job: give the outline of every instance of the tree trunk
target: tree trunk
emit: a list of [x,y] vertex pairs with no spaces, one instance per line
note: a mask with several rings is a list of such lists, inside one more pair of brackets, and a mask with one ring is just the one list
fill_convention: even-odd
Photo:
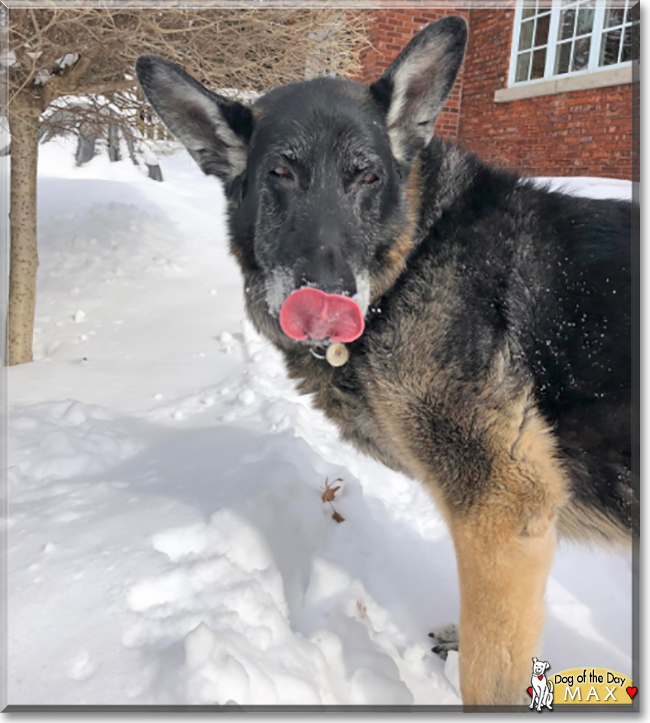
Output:
[[129,156],[133,164],[137,166],[138,165],[138,161],[136,156],[134,139],[130,129],[126,128],[122,128],[122,132],[125,139],[128,151]]
[[158,164],[152,165],[146,164],[148,171],[148,177],[153,180],[161,182],[163,181],[163,177],[161,168]]
[[119,146],[120,137],[118,128],[113,125],[108,125],[108,154],[110,162],[116,162],[121,160],[120,145]]
[[37,248],[37,206],[36,202],[39,116],[31,109],[13,108],[9,114],[11,141],[10,213],[10,265],[6,365],[13,365],[32,361],[32,351],[38,257]]
[[95,131],[86,126],[82,126],[79,132],[75,157],[75,165],[80,166],[88,162],[93,159],[95,155],[96,137]]

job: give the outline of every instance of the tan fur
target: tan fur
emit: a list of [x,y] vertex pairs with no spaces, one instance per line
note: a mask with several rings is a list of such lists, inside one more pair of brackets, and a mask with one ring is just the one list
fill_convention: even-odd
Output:
[[[520,704],[526,701],[526,690],[530,675],[531,658],[538,653],[544,618],[544,595],[547,577],[552,563],[555,546],[554,519],[538,520],[534,533],[523,538],[518,532],[519,520],[509,526],[504,514],[498,521],[490,514],[465,521],[452,523],[451,530],[457,558],[460,592],[459,646],[461,691],[464,705]],[[491,529],[496,521],[498,530]]]
[[499,508],[499,515],[512,514],[521,526],[519,534],[536,535],[536,526],[546,527],[547,522],[567,500],[568,480],[557,459],[554,438],[534,406],[531,393],[528,389],[508,405],[499,410],[490,410],[486,415],[489,426],[488,437],[492,447],[495,489],[491,494]]
[[411,169],[406,194],[408,204],[407,217],[404,228],[395,242],[392,246],[382,267],[382,274],[372,280],[370,296],[372,300],[379,298],[387,289],[391,287],[400,274],[405,270],[407,258],[415,243],[414,236],[421,199],[421,189],[420,172],[421,162],[419,156],[414,162]]
[[617,546],[625,549],[629,548],[633,541],[632,533],[623,529],[615,521],[596,509],[589,508],[577,501],[571,500],[560,511],[558,522],[558,531],[561,537],[589,546]]
[[529,394],[524,394],[502,410],[490,414],[490,439],[493,446],[493,484],[483,500],[464,518],[456,515],[450,526],[457,556],[461,603],[460,626],[460,664],[461,688],[464,704],[512,704],[524,701],[532,656],[538,654],[544,618],[544,592],[555,549],[557,512],[566,500],[567,479],[556,458],[552,435],[531,404]]

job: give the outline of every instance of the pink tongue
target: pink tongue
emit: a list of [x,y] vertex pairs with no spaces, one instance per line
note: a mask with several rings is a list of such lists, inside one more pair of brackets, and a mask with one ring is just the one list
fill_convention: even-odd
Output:
[[364,320],[360,309],[356,302],[345,296],[325,293],[315,288],[302,288],[292,293],[286,300],[281,309],[279,319],[282,330],[289,337],[296,340],[303,340],[309,338],[316,340],[329,339],[334,342],[350,342],[360,337],[364,329]]

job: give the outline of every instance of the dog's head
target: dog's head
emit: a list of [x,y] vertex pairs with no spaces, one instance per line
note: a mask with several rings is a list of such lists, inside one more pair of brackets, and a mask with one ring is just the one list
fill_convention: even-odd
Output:
[[328,77],[281,86],[265,94],[251,108],[211,92],[177,66],[156,56],[141,56],[136,65],[138,78],[149,101],[173,134],[183,143],[204,172],[224,180],[228,200],[231,247],[245,272],[247,307],[257,327],[283,346],[299,343],[354,340],[362,334],[370,302],[380,296],[404,267],[415,220],[416,158],[432,137],[435,120],[453,85],[463,57],[467,34],[465,22],[460,17],[446,17],[417,34],[379,80],[369,87]]
[[533,657],[533,675],[538,676],[543,675],[548,668],[550,668],[550,664],[547,662],[538,660],[536,657]]

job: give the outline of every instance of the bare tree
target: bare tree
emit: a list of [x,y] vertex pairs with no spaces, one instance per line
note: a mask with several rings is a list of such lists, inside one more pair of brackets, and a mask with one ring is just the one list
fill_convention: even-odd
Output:
[[[39,118],[56,100],[69,96],[100,96],[117,106],[135,125],[144,103],[135,86],[133,64],[141,53],[157,53],[180,64],[210,88],[263,91],[275,85],[304,78],[306,72],[354,75],[359,71],[359,54],[366,42],[359,14],[343,19],[340,10],[327,8],[308,10],[189,9],[180,1],[173,9],[116,7],[107,0],[93,1],[93,6],[57,7],[57,0],[41,0],[36,7],[10,7],[8,39],[0,38],[0,81],[7,80],[9,89],[8,119],[11,137],[11,248],[6,360],[9,365],[31,361],[38,256],[36,233],[36,188]],[[93,123],[92,103],[85,103],[82,122]],[[106,121],[94,116],[94,122]]]

